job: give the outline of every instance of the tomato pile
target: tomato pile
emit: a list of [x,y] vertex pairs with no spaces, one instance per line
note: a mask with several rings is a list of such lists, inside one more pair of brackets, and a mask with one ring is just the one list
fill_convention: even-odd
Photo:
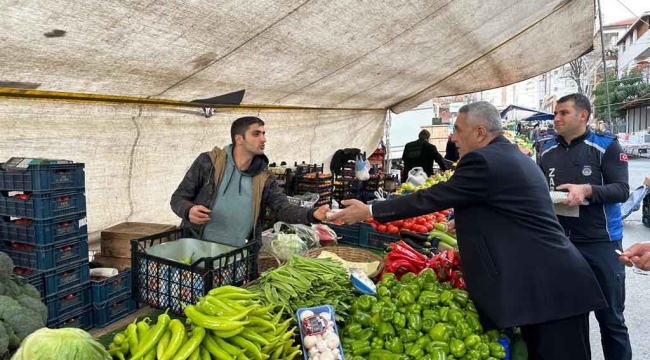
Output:
[[439,212],[435,212],[430,214],[412,218],[385,223],[380,223],[371,218],[366,219],[365,222],[371,225],[376,230],[380,232],[392,234],[399,234],[401,230],[406,230],[419,233],[427,233],[434,229],[436,223],[446,222],[449,214],[451,210],[444,210]]

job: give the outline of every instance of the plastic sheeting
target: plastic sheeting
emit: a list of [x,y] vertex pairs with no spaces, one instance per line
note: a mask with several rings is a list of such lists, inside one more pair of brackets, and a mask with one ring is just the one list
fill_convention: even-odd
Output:
[[175,224],[181,221],[170,209],[169,202],[172,194],[199,153],[230,143],[230,126],[233,120],[244,115],[260,116],[265,122],[267,135],[266,154],[273,161],[320,163],[328,164],[335,150],[355,144],[365,149],[375,149],[383,131],[385,113],[381,111],[311,111],[308,117],[291,111],[221,112],[207,119],[196,110],[110,105],[87,105],[72,103],[14,100],[0,102],[0,162],[12,157],[41,157],[72,160],[85,163],[87,206],[89,231],[94,232],[123,221],[134,221]]

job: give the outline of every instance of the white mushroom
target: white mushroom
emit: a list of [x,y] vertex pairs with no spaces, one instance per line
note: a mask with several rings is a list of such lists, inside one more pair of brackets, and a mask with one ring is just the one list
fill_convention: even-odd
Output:
[[314,315],[314,313],[313,312],[309,310],[306,310],[301,313],[300,318],[301,321],[304,320],[304,319]]
[[321,352],[329,351],[328,345],[327,345],[326,341],[323,340],[319,340],[316,345],[316,348]]
[[306,349],[310,350],[316,346],[318,341],[317,337],[315,336],[307,335],[309,336],[305,336],[303,340],[303,345],[304,345]]
[[328,322],[331,321],[331,315],[327,312],[321,312],[319,315],[328,321]]

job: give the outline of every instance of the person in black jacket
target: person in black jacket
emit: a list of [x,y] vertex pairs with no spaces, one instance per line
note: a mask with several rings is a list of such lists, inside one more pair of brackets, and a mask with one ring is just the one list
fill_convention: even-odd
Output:
[[461,156],[454,175],[447,181],[409,195],[368,205],[353,200],[343,201],[347,208],[335,214],[332,219],[349,223],[360,221],[372,216],[378,221],[385,222],[421,215],[453,207],[459,248],[468,291],[478,309],[484,326],[503,328],[520,326],[527,345],[530,360],[585,360],[591,358],[588,318],[589,311],[604,309],[607,305],[597,281],[587,262],[566,236],[556,217],[544,175],[532,160],[504,137],[499,112],[489,102],[478,102],[461,107],[453,135]]
[[442,171],[447,170],[447,167],[442,156],[438,151],[435,145],[429,143],[430,133],[426,130],[422,130],[419,134],[419,139],[415,141],[406,144],[404,150],[402,157],[404,162],[403,179],[407,179],[410,170],[416,167],[422,167],[427,176],[433,175],[433,165],[434,159]]
[[455,143],[452,141],[451,136],[448,136],[448,141],[446,145],[445,156],[444,158],[452,162],[455,162],[459,160],[459,155],[458,150],[456,147]]
[[[610,307],[594,312],[601,329],[601,339],[605,360],[632,360],[631,345],[624,317],[625,287],[625,267],[617,261],[616,250],[622,251],[623,225],[620,203],[625,202],[629,196],[628,171],[628,159],[614,135],[592,131],[587,126],[591,112],[591,103],[585,95],[576,93],[565,96],[558,100],[555,110],[555,123],[558,134],[556,138],[545,143],[542,149],[540,165],[547,178],[549,190],[568,191],[568,198],[565,202],[568,208],[558,205],[557,213],[559,221],[568,237],[587,260],[596,275]],[[589,204],[582,204],[585,199]]]

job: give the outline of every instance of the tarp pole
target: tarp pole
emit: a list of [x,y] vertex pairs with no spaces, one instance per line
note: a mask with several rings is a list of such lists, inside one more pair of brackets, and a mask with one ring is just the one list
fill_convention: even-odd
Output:
[[611,115],[610,94],[609,89],[609,85],[607,73],[607,69],[605,53],[605,48],[604,35],[602,21],[602,11],[600,3],[600,0],[596,0],[598,8],[598,15],[600,28],[601,46],[601,53],[603,65],[603,69],[606,88],[608,120],[611,130],[609,131],[613,130],[613,124]]

